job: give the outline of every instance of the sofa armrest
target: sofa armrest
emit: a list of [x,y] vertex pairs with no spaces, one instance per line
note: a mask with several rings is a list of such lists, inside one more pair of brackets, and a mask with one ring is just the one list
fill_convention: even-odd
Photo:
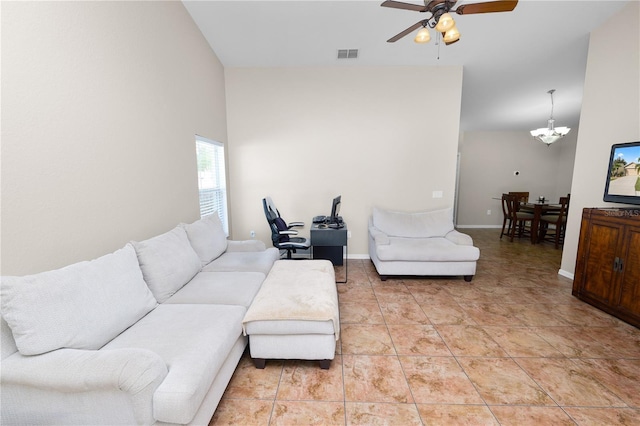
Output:
[[99,419],[102,424],[152,424],[156,422],[153,412],[153,400],[154,394],[167,375],[168,370],[164,361],[154,352],[143,349],[126,348],[110,350],[89,350],[61,349],[40,355],[28,356],[16,353],[2,360],[1,372],[3,424],[39,424],[46,418],[46,423],[55,424],[73,423],[78,424],[93,424]]
[[166,365],[159,355],[149,350],[128,348],[109,350],[91,350],[61,349],[35,356],[25,356],[17,353],[3,360],[1,370],[2,385],[12,384],[63,392],[84,392],[96,390],[118,390],[132,394],[136,394],[150,386],[154,389],[163,381],[168,371]]
[[461,233],[455,230],[453,230],[445,235],[445,239],[446,239],[456,244],[460,245],[473,246],[473,241],[471,237],[467,234]]
[[374,240],[377,245],[388,245],[390,242],[388,235],[376,228],[376,227],[372,225],[370,226],[369,227],[369,232],[371,236]]
[[267,249],[263,241],[257,240],[244,240],[240,241],[230,240],[227,243],[227,252],[257,252],[264,251]]

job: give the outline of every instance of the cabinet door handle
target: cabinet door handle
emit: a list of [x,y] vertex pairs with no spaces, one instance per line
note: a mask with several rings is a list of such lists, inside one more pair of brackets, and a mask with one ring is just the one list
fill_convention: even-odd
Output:
[[624,265],[624,261],[623,259],[619,259],[619,264],[618,268],[619,272],[622,272],[623,270]]
[[613,267],[613,271],[616,272],[617,272],[620,266],[619,264],[620,260],[618,257],[615,257]]

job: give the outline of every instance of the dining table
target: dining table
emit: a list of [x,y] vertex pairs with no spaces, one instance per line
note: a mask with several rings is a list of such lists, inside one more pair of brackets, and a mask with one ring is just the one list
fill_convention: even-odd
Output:
[[538,202],[521,202],[519,207],[521,211],[533,213],[533,218],[531,226],[531,243],[536,245],[539,241],[538,230],[540,222],[540,218],[547,213],[558,212],[561,210],[561,204],[557,204],[537,201]]

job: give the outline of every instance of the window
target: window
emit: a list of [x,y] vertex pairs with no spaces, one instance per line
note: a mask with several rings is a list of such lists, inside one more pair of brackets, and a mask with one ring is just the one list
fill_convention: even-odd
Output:
[[227,204],[226,187],[225,168],[224,147],[222,143],[210,140],[200,136],[196,135],[196,146],[198,173],[198,180],[200,211],[201,218],[217,211],[226,234],[228,235]]

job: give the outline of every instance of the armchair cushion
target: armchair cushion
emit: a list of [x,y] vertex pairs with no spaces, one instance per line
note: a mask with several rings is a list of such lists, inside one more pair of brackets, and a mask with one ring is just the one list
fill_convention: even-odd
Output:
[[1,295],[2,315],[11,329],[18,349],[22,355],[35,355],[61,348],[86,349],[98,349],[155,308],[157,304],[143,279],[134,248],[128,243],[124,248],[94,260],[77,263],[60,269],[22,277],[2,277]]
[[381,231],[390,236],[413,238],[443,237],[448,233],[454,229],[452,217],[452,208],[434,211],[410,213],[389,211],[380,209],[373,207],[373,225]]

